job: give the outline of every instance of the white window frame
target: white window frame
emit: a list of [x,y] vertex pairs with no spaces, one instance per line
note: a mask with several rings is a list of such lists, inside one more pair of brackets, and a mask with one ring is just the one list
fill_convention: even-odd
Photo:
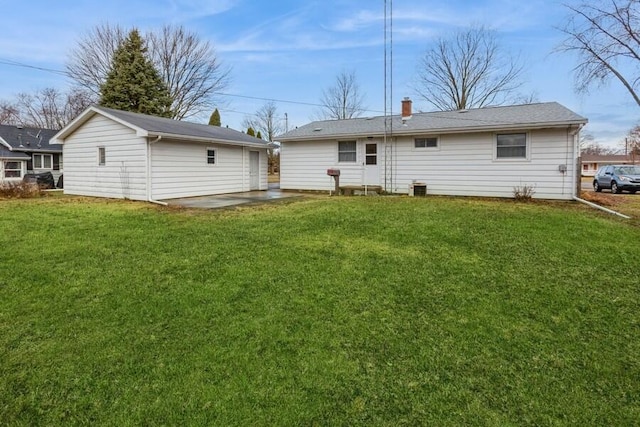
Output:
[[[494,134],[493,143],[493,155],[494,161],[501,162],[525,162],[530,160],[530,147],[531,143],[530,136],[529,132],[517,131],[510,132],[500,132]],[[525,157],[498,157],[498,140],[500,135],[525,135]]]
[[[22,179],[24,175],[24,161],[16,160],[2,160],[2,177],[6,179]],[[19,176],[7,176],[7,171],[19,171]],[[19,169],[11,168],[6,167],[10,163],[16,163],[19,165]]]
[[[52,170],[53,168],[53,155],[51,154],[33,154],[33,169]],[[49,167],[46,166],[45,158],[49,160]],[[39,166],[36,166],[36,159],[40,160],[39,161]]]
[[[210,147],[206,149],[206,162],[207,166],[213,166],[217,165],[219,160],[218,157],[218,150],[215,148]],[[210,155],[210,152],[213,152],[213,156]],[[208,161],[212,158],[213,162]]]
[[103,147],[97,147],[97,162],[98,166],[106,166],[106,148],[102,146]]
[[[438,136],[422,136],[418,137],[414,137],[413,142],[413,149],[416,150],[428,150],[432,151],[441,149],[440,148],[440,137]],[[436,145],[434,146],[427,146],[428,142],[428,140],[435,140]],[[419,140],[424,140],[425,145],[421,147],[415,145],[417,144]]]
[[[356,140],[345,140],[343,141],[338,141],[337,146],[337,151],[338,163],[350,164],[354,164],[357,163],[357,148],[358,144]],[[341,151],[340,149],[340,145],[344,143],[348,143],[353,144],[354,148],[353,150],[345,151]],[[351,160],[341,160],[340,157],[341,154],[353,154],[355,159]]]

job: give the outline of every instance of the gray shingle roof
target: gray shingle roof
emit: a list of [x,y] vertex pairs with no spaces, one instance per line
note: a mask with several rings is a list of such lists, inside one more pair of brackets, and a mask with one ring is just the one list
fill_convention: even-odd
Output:
[[62,152],[62,147],[58,145],[50,145],[49,141],[57,132],[57,130],[26,127],[19,127],[12,125],[0,125],[0,137],[11,146],[13,151],[32,152],[37,152],[41,151],[48,152],[54,152],[58,153]]
[[269,143],[263,140],[229,128],[208,125],[157,117],[96,106],[95,108],[139,128],[143,129],[153,135],[171,135],[177,138],[184,137],[201,138],[201,139],[239,142],[251,144],[259,144],[267,146]]
[[[392,133],[397,134],[440,133],[467,132],[478,130],[493,130],[566,125],[587,123],[587,119],[577,114],[556,102],[542,103],[453,111],[417,113],[403,123],[402,119],[398,114],[392,117]],[[384,134],[384,116],[367,118],[359,118],[346,120],[334,120],[316,121],[290,131],[277,137],[277,141],[292,141],[351,136],[379,136]]]
[[1,145],[0,146],[0,159],[23,160],[30,160],[31,158],[30,156],[23,152],[11,151],[5,147]]

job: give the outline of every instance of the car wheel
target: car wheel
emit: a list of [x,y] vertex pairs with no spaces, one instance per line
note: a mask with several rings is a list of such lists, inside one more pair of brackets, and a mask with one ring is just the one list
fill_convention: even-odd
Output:
[[601,192],[602,190],[602,189],[597,181],[594,181],[593,183],[593,187],[595,192]]
[[612,193],[617,194],[621,193],[622,191],[618,186],[617,182],[613,181],[612,180],[611,187],[611,191]]
[[633,189],[628,191],[630,191],[630,193],[634,194],[639,190]]

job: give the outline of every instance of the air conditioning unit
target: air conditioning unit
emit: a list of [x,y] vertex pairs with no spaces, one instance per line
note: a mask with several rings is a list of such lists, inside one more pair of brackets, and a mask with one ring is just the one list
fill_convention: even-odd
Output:
[[416,197],[423,197],[427,195],[427,187],[426,183],[414,181],[410,184],[409,185],[409,196]]

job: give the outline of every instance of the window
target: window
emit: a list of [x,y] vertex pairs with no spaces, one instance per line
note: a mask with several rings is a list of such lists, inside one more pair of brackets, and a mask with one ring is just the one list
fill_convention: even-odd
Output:
[[18,161],[4,161],[4,178],[22,178],[22,162]]
[[496,157],[498,159],[527,159],[527,137],[525,133],[518,133],[516,134],[497,134]]
[[105,147],[98,147],[98,165],[100,166],[104,166],[106,163],[106,152]]
[[338,141],[338,162],[356,162],[357,158],[356,153],[356,141]]
[[36,169],[52,169],[53,162],[52,155],[50,154],[33,154],[33,168]]
[[216,163],[216,150],[214,149],[207,149],[207,164],[215,165]]
[[438,146],[438,138],[436,137],[429,137],[427,138],[415,138],[414,140],[414,144],[415,148],[437,148]]
[[376,165],[377,163],[377,146],[376,142],[371,144],[366,144],[365,147],[365,161],[366,165]]

